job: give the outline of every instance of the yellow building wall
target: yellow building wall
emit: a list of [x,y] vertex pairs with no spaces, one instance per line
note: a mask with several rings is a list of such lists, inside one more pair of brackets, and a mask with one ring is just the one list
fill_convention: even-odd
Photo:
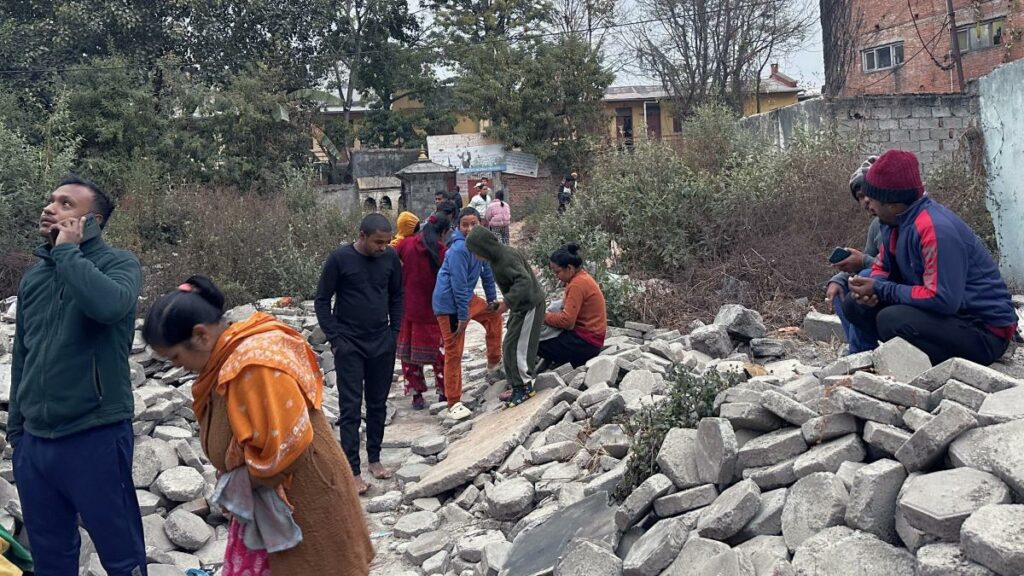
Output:
[[776,93],[774,94],[762,94],[760,97],[760,112],[757,109],[757,102],[753,94],[744,95],[743,110],[744,117],[766,112],[794,104],[798,103],[798,93]]
[[[617,128],[616,109],[630,107],[633,125],[634,135],[645,122],[645,109],[643,101],[634,101],[632,102],[604,103],[604,110],[608,120],[608,136],[613,139],[618,137]],[[660,117],[661,133],[663,138],[670,137],[675,134],[673,130],[673,115],[671,102],[665,101],[654,103],[648,101],[647,107],[657,104],[660,109]]]
[[[455,113],[456,118],[456,122],[453,133],[458,134],[465,134],[481,132],[481,126],[479,121],[461,113]],[[403,96],[392,104],[392,110],[418,110],[424,107],[423,103],[408,96]]]

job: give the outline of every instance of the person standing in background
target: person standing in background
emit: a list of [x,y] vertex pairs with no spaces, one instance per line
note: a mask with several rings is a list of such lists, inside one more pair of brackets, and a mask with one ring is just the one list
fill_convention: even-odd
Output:
[[498,190],[495,194],[495,199],[491,201],[486,210],[484,219],[487,223],[488,228],[498,237],[502,244],[508,245],[510,240],[509,235],[509,228],[511,221],[509,204],[505,202],[505,196],[503,190]]

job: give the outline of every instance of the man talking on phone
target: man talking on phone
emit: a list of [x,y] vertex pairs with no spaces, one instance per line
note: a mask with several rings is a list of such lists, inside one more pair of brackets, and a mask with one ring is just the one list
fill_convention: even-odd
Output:
[[13,449],[14,474],[31,543],[36,576],[61,576],[78,573],[79,545],[78,518],[93,539],[102,564],[108,576],[138,576],[146,574],[146,555],[140,511],[131,475],[134,437],[131,422],[134,406],[128,360],[133,340],[136,306],[141,284],[141,266],[132,253],[109,247],[101,235],[114,209],[111,200],[93,181],[70,174],[54,189],[41,213],[38,232],[47,241],[34,252],[40,260],[24,274],[19,287],[7,438]]

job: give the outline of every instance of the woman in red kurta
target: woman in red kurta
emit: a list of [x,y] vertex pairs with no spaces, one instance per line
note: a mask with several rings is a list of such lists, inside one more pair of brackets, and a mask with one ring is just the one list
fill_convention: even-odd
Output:
[[438,215],[423,226],[420,232],[401,241],[396,248],[403,265],[402,275],[404,296],[402,321],[397,348],[397,357],[401,360],[406,394],[412,393],[414,410],[425,408],[424,393],[427,389],[423,368],[427,363],[432,365],[440,401],[445,401],[443,393],[444,356],[443,340],[432,306],[432,297],[439,269],[445,253],[445,247],[442,240],[450,225],[445,215]]

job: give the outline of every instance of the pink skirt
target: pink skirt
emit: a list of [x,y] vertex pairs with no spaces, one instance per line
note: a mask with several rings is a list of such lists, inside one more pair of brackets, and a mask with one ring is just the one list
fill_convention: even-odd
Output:
[[270,576],[271,574],[267,550],[249,550],[244,543],[244,526],[233,518],[230,522],[224,564],[220,576]]

